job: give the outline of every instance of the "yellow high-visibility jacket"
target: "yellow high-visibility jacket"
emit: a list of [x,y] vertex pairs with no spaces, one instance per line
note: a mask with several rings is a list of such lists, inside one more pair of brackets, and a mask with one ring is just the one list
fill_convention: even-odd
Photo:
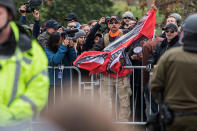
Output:
[[49,82],[47,64],[48,66],[48,61],[46,56],[44,52],[40,46],[36,41],[37,40],[32,40],[25,35],[20,33],[18,28],[16,24],[11,21],[10,23],[11,29],[14,35],[17,44],[15,52],[11,57],[4,57],[0,56],[0,126],[16,125],[22,122],[30,120],[38,113],[39,113],[46,103],[48,96]]

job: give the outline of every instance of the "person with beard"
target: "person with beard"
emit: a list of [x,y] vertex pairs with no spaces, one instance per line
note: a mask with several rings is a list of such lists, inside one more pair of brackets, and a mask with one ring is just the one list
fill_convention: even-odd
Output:
[[100,51],[102,50],[112,42],[121,37],[122,35],[123,37],[123,33],[121,29],[120,28],[120,22],[117,16],[111,16],[110,20],[109,21],[108,26],[110,30],[107,34],[105,34],[103,38],[97,43],[93,45],[92,49],[89,49],[95,51]]
[[128,11],[126,12],[122,15],[122,20],[123,18],[122,24],[120,28],[121,29],[128,29],[129,27],[129,23],[133,18],[134,17],[132,12]]
[[[113,112],[113,100],[115,95],[114,92],[116,86],[116,82],[117,83],[117,87],[118,101],[117,101],[119,105],[118,117],[117,120],[119,121],[126,122],[130,120],[130,116],[131,112],[130,107],[130,101],[131,91],[129,81],[129,76],[118,77],[118,83],[116,80],[116,78],[111,78],[106,75],[103,75],[101,79],[102,82],[101,89],[103,93],[102,94],[102,100],[107,101],[108,104],[110,108]],[[92,49],[90,50],[95,51],[100,51],[102,50],[114,41],[121,37],[123,34],[122,30],[120,28],[120,22],[117,16],[111,16],[109,20],[108,26],[110,30],[107,34],[105,34],[103,38],[101,38],[99,42],[94,44]],[[109,88],[110,86],[110,90]]]
[[134,19],[133,13],[129,11],[125,12],[122,16],[123,21],[122,21],[120,29],[122,29],[124,33],[125,34],[132,30],[135,25],[136,25],[136,21]]

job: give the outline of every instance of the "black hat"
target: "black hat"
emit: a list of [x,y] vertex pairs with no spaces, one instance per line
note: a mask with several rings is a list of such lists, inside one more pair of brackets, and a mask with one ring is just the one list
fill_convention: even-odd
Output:
[[78,21],[77,18],[78,18],[76,14],[74,13],[69,13],[65,19],[67,22],[70,21]]
[[61,27],[61,25],[59,25],[57,21],[53,20],[48,20],[46,23],[46,28],[50,28],[57,29]]
[[102,38],[102,34],[100,33],[96,33],[94,38],[98,36],[98,37]]
[[167,26],[163,29],[166,30],[169,28],[177,32],[178,30],[178,29],[177,25],[176,25],[172,23],[171,23],[167,25],[165,25]]

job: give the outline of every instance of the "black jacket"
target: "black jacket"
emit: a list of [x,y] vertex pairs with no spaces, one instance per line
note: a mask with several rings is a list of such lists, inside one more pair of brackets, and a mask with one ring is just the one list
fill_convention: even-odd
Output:
[[99,29],[101,27],[100,24],[97,23],[90,31],[90,32],[86,39],[84,43],[82,51],[83,50],[84,51],[88,51],[92,48],[95,43],[94,42],[95,35],[96,33]]
[[77,52],[77,56],[81,55],[83,52],[83,50],[79,44],[78,43],[76,48]]
[[179,42],[178,43],[179,39],[179,36],[178,35],[173,39],[172,40],[172,41],[168,43],[167,38],[166,38],[161,42],[156,45],[156,49],[154,50],[152,54],[149,58],[148,63],[149,64],[155,65],[158,61],[161,56],[165,53],[165,51],[173,47],[176,47],[181,46]]

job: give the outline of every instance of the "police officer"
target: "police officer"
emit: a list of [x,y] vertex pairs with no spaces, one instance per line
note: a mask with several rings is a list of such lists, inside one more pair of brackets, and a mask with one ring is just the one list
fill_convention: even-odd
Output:
[[196,22],[197,20],[197,14],[193,14],[186,19],[184,24],[182,33],[183,37],[182,39],[183,47],[178,47],[171,49],[164,54],[160,59],[157,66],[154,70],[150,85],[151,90],[153,96],[157,99],[158,94],[162,91],[164,101],[169,107],[173,112],[174,116],[174,120],[172,124],[166,126],[167,131],[193,131],[197,129],[197,92],[196,88],[197,82],[196,76],[197,76],[197,26]]
[[31,39],[27,37],[27,35],[21,33],[16,24],[13,20],[16,15],[15,7],[12,0],[0,0],[0,131],[3,126],[19,126],[22,122],[26,122],[32,119],[32,117],[36,115],[45,105],[48,95],[48,89],[49,83],[47,67],[48,63],[47,59],[42,49],[36,41]]

